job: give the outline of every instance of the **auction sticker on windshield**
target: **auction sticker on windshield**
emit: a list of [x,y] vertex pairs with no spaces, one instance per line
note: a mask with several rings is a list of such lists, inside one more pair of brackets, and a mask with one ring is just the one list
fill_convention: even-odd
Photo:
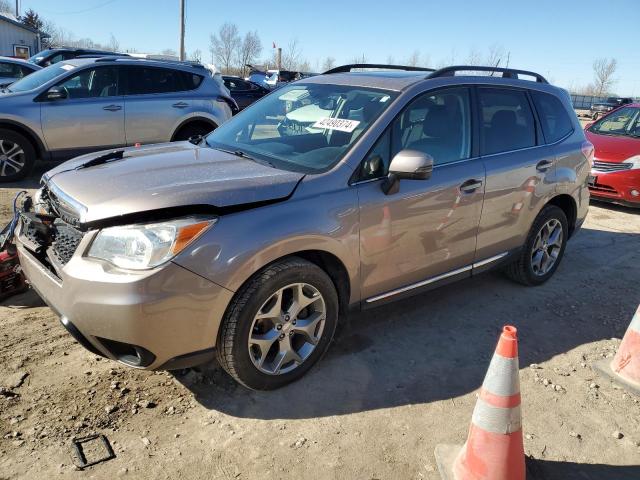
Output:
[[355,120],[335,118],[329,118],[325,117],[321,118],[312,125],[312,128],[325,129],[335,130],[349,133],[353,132],[360,122]]

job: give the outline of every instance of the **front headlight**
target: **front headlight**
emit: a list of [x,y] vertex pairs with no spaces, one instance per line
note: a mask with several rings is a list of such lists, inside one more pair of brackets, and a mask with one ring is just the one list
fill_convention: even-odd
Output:
[[624,161],[621,163],[627,164],[631,164],[631,169],[640,169],[640,155],[636,155]]
[[92,243],[87,255],[94,258],[102,259],[122,268],[141,270],[155,267],[169,260],[175,256],[209,228],[215,224],[217,218],[190,217],[162,222],[106,228],[100,231]]

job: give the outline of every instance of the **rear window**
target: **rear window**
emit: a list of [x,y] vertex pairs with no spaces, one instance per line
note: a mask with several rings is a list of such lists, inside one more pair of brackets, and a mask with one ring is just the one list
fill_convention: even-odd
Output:
[[203,79],[201,75],[194,74],[178,70],[154,67],[130,67],[128,70],[128,79],[129,83],[128,92],[129,95],[145,94],[155,94],[176,92],[193,90],[199,87]]
[[544,135],[547,143],[554,143],[562,139],[573,131],[573,124],[568,114],[561,101],[556,97],[552,95],[535,91],[531,91],[532,97],[540,118]]
[[533,114],[526,95],[524,91],[508,89],[481,88],[479,92],[479,97],[482,121],[481,136],[484,155],[511,151],[535,146],[536,142],[535,123]]

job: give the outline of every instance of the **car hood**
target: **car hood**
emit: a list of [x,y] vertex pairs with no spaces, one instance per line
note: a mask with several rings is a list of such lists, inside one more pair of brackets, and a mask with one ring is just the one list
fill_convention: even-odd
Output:
[[640,154],[640,139],[632,137],[624,136],[605,135],[597,134],[586,130],[586,138],[594,145],[595,151],[594,155],[596,159],[606,161],[617,162],[621,162],[635,155]]
[[195,146],[187,141],[124,149],[124,158],[99,165],[83,168],[79,167],[106,152],[100,152],[82,156],[64,163],[46,173],[43,178],[43,182],[70,216],[81,223],[89,223],[121,216],[172,208],[199,206],[223,208],[280,200],[291,195],[304,174],[281,170],[211,148]]

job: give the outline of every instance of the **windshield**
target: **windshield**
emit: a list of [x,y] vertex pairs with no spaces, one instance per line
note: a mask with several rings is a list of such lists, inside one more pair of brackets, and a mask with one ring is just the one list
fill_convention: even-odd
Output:
[[11,92],[22,92],[32,90],[38,88],[53,79],[66,72],[76,68],[72,65],[64,63],[58,63],[37,71],[12,84],[7,90]]
[[267,162],[279,168],[309,173],[323,172],[335,165],[365,131],[392,102],[396,93],[360,87],[319,84],[294,84],[277,90],[241,113],[208,135],[205,142],[211,147],[242,154]]
[[608,135],[625,136],[640,137],[640,108],[634,107],[624,107],[594,123],[588,130],[594,133]]
[[53,51],[51,50],[44,50],[37,53],[29,58],[28,61],[32,63],[36,63],[48,55]]

